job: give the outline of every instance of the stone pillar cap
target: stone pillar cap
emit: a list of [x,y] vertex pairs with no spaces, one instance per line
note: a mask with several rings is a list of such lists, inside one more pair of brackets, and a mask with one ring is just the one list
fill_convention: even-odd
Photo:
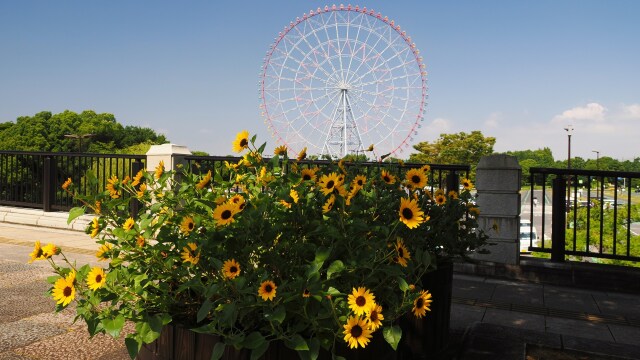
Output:
[[493,155],[484,156],[481,158],[477,166],[477,169],[516,169],[520,170],[521,168],[515,156],[503,154],[491,154]]

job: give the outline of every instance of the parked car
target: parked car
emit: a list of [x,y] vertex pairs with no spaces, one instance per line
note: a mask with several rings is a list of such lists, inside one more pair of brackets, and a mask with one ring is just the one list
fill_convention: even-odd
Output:
[[529,248],[532,239],[534,246],[537,239],[537,233],[535,227],[532,226],[530,220],[520,219],[519,239],[520,247],[520,252],[529,252]]

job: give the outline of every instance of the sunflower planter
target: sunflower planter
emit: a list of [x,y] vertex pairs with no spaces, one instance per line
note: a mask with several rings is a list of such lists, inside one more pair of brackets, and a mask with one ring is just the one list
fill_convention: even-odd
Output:
[[[241,160],[213,170],[203,165],[187,169],[165,170],[162,162],[156,169],[121,179],[111,177],[103,191],[89,196],[77,193],[70,179],[62,187],[84,205],[70,211],[70,220],[85,213],[96,214],[86,233],[96,240],[96,256],[105,263],[101,266],[71,264],[54,244],[36,245],[30,260],[49,260],[56,274],[49,279],[57,311],[75,303],[78,318],[86,321],[90,334],[107,333],[115,337],[124,336],[131,358],[173,358],[179,353],[208,354],[209,358],[310,358],[368,358],[386,353],[385,358],[419,356],[439,351],[448,334],[448,314],[450,303],[450,280],[426,280],[438,273],[436,263],[455,256],[463,256],[485,242],[485,236],[476,232],[478,211],[467,188],[460,193],[434,188],[428,177],[428,166],[363,168],[357,163],[304,161],[305,151],[290,159],[286,147],[278,147],[270,160],[263,157],[264,144],[258,147],[247,132],[241,132],[233,143],[234,151],[243,153]],[[438,290],[442,281],[449,282],[449,293]],[[139,212],[129,214],[133,200],[139,204]],[[90,171],[83,180],[99,185]],[[122,335],[124,324],[130,323],[134,330]],[[439,325],[431,329],[427,324],[434,318]]]

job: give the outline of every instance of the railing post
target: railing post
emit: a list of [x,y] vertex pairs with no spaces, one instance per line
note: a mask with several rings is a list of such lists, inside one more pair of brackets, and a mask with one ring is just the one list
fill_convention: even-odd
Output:
[[556,176],[556,178],[552,180],[552,244],[551,261],[564,262],[565,254],[566,226],[566,211],[567,201],[565,198],[566,195],[567,181],[560,176]]
[[446,183],[447,193],[451,191],[459,192],[459,177],[456,171],[457,170],[451,170],[447,175],[446,179]]
[[43,180],[43,210],[46,212],[51,212],[55,194],[54,189],[54,184],[55,180],[54,171],[55,170],[50,156],[46,156],[44,159]]

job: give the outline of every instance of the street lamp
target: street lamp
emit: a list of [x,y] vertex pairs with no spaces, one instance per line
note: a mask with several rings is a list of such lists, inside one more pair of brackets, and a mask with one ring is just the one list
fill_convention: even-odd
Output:
[[[571,136],[574,129],[572,125],[569,125],[563,129],[567,131],[568,137],[568,159],[567,163],[568,169],[571,169]],[[571,175],[568,175],[567,184],[568,182],[567,196],[567,200],[569,204],[571,204],[570,200],[571,196]]]
[[[594,150],[591,151],[596,153],[596,170],[599,170],[599,153],[601,152]],[[599,191],[597,186],[596,191],[596,197],[598,197],[598,191]]]
[[89,138],[95,136],[95,134],[65,134],[64,137],[68,138],[77,139],[78,141],[78,152],[82,152],[82,139]]

